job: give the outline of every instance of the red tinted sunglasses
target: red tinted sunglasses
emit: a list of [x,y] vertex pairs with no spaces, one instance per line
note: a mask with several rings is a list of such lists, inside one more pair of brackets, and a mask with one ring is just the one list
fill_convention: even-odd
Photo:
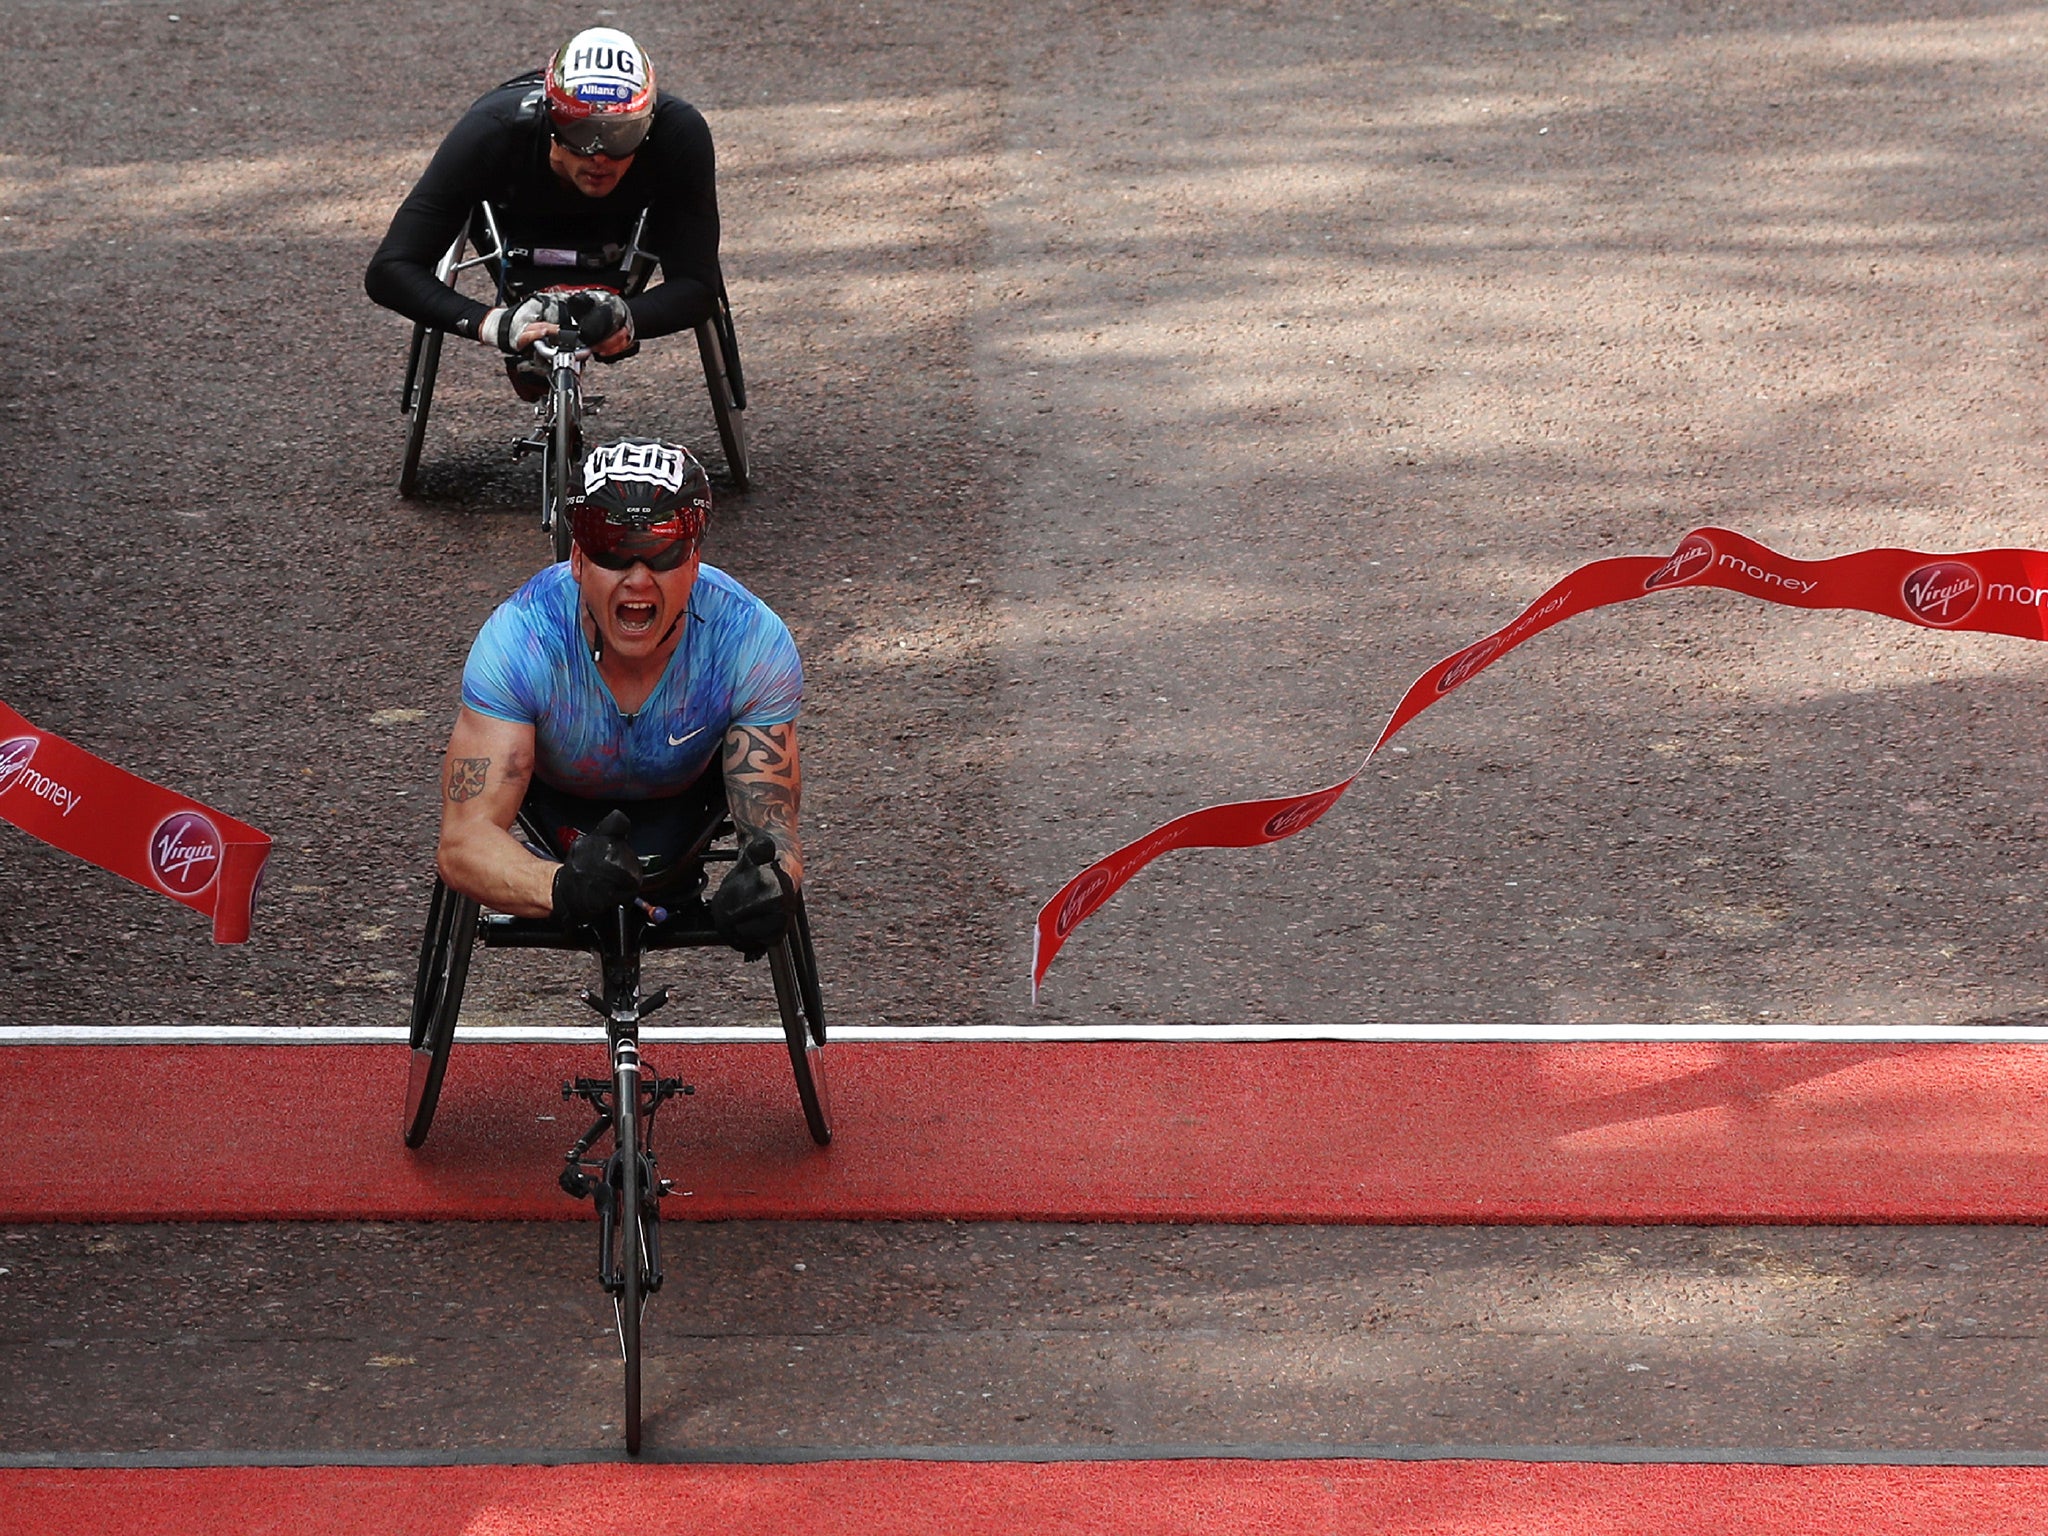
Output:
[[624,571],[636,563],[644,563],[651,571],[664,573],[679,568],[696,554],[700,542],[697,537],[612,522],[595,509],[580,505],[572,514],[572,531],[576,544],[590,561],[607,570]]
[[668,540],[670,541],[623,542],[601,551],[582,545],[585,557],[604,569],[615,571],[626,571],[635,563],[645,564],[650,571],[665,573],[683,566],[696,552],[695,541]]

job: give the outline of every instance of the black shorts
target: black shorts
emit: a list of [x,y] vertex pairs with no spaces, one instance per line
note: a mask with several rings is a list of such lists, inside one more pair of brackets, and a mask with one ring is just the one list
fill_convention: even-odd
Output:
[[701,855],[723,824],[728,810],[721,766],[715,756],[695,782],[676,795],[652,799],[585,798],[532,779],[519,814],[520,823],[548,857],[561,858],[573,836],[589,831],[612,810],[622,811],[632,824],[627,840],[642,862],[648,893],[693,893],[705,883]]

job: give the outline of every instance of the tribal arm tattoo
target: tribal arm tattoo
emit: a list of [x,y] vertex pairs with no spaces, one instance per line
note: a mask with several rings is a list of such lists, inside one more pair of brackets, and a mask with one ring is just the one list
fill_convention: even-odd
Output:
[[774,841],[792,881],[801,882],[802,854],[797,825],[802,788],[794,722],[770,727],[734,726],[725,735],[722,764],[729,806],[740,840],[764,833]]
[[484,791],[491,759],[487,757],[450,758],[446,775],[445,796],[452,803],[462,803],[475,798]]

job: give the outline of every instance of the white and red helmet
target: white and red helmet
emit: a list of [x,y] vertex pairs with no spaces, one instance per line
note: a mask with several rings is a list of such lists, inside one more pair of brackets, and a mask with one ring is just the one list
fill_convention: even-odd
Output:
[[655,74],[636,41],[621,30],[599,27],[577,33],[551,59],[545,71],[544,94],[555,140],[580,157],[602,153],[615,160],[633,155],[650,129],[656,100]]

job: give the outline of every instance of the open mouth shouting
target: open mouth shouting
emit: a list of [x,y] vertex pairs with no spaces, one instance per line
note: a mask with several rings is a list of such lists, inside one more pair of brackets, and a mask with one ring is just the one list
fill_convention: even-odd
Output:
[[613,614],[616,630],[622,641],[643,637],[653,632],[658,615],[658,604],[653,601],[634,600],[621,597],[613,604]]

